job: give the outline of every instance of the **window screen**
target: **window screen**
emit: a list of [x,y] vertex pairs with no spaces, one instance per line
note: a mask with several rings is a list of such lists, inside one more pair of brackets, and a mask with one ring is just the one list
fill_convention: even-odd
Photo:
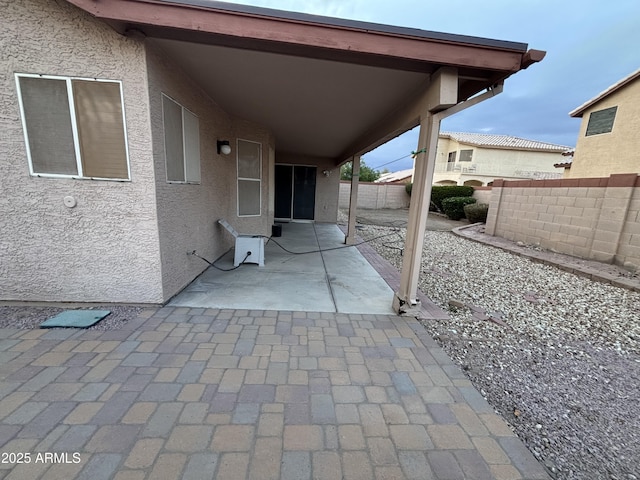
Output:
[[185,172],[187,182],[199,183],[201,179],[200,170],[200,154],[199,131],[199,121],[197,117],[186,109],[183,109],[184,142]]
[[589,121],[586,132],[586,136],[588,136],[611,132],[612,130],[617,110],[617,106],[590,113]]
[[254,142],[243,140],[238,140],[237,157],[238,179],[238,216],[259,216],[261,212],[261,144]]
[[168,182],[189,183],[199,183],[201,179],[200,168],[199,122],[197,117],[179,104],[163,94],[163,114],[165,146],[166,169]]
[[129,171],[123,106],[120,82],[58,77],[23,75],[16,75],[20,93],[20,100],[31,169],[33,175],[58,175],[108,179],[129,179]]
[[84,176],[91,177],[127,179],[128,175],[127,157],[125,144],[123,116],[119,85],[114,83],[74,80],[72,82],[82,164]]
[[77,165],[67,90],[67,82],[63,79],[47,79],[31,77],[18,77],[25,129],[33,174],[47,174],[78,175]]
[[468,162],[472,161],[473,150],[471,149],[467,149],[465,150],[461,150],[460,153],[459,161],[462,162]]

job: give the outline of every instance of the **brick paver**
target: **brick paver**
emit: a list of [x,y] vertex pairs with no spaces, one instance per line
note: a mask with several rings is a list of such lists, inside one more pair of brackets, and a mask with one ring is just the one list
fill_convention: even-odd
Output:
[[0,379],[0,448],[7,461],[29,452],[30,463],[0,463],[0,479],[18,478],[191,479],[422,479],[475,478],[548,480],[544,469],[414,319],[386,316],[293,312],[167,308],[145,310],[140,317],[117,332],[0,330],[4,359]]

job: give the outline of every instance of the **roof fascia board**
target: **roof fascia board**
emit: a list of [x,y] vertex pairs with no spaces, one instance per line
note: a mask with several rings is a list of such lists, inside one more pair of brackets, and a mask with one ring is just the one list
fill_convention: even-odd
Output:
[[260,40],[309,47],[323,48],[376,56],[386,56],[423,62],[510,72],[521,70],[527,51],[520,49],[453,41],[451,37],[438,39],[374,30],[365,30],[351,26],[325,23],[312,23],[298,19],[259,15],[241,11],[216,8],[216,2],[206,7],[198,5],[152,0],[66,0],[97,18],[110,22],[155,26],[236,38],[240,41]]
[[395,34],[403,36],[412,36],[438,40],[489,46],[504,49],[511,49],[519,51],[527,51],[527,43],[498,40],[488,38],[429,31],[420,29],[353,20],[274,9],[209,0],[149,0],[159,3],[178,4],[209,9],[214,8],[220,10],[266,17],[272,17],[308,23],[312,23],[363,30],[369,32],[376,32]]

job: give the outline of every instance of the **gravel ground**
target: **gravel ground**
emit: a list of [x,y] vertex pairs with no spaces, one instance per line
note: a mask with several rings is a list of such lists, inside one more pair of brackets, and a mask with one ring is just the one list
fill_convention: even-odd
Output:
[[[54,316],[66,310],[75,309],[74,307],[64,308],[45,306],[47,307],[7,306],[0,306],[0,328],[34,329],[39,328],[41,323]],[[129,321],[134,320],[144,308],[124,305],[107,305],[92,307],[92,309],[108,310],[112,311],[109,315],[94,325],[88,328],[90,330],[98,330],[102,331],[119,329]]]
[[[468,376],[490,403],[507,421],[555,479],[640,479],[640,421],[638,413],[640,378],[640,294],[589,280],[531,260],[445,232],[427,231],[419,287],[426,295],[450,313],[450,321],[423,321],[424,326]],[[387,237],[370,243],[379,253],[400,269],[405,230],[396,228],[398,237]],[[370,238],[392,231],[389,227],[363,225],[360,229],[361,238]]]

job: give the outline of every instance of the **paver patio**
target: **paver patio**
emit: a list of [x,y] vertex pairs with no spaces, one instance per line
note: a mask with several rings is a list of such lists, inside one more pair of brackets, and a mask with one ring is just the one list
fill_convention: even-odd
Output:
[[[549,479],[541,466],[459,370],[414,319],[394,316],[280,311],[212,310],[167,307],[145,310],[139,318],[118,331],[38,330],[0,329],[0,443],[1,451],[0,478],[7,479],[253,479],[464,479]],[[30,463],[4,463],[19,454],[30,453]],[[46,451],[60,454],[43,462]]]

